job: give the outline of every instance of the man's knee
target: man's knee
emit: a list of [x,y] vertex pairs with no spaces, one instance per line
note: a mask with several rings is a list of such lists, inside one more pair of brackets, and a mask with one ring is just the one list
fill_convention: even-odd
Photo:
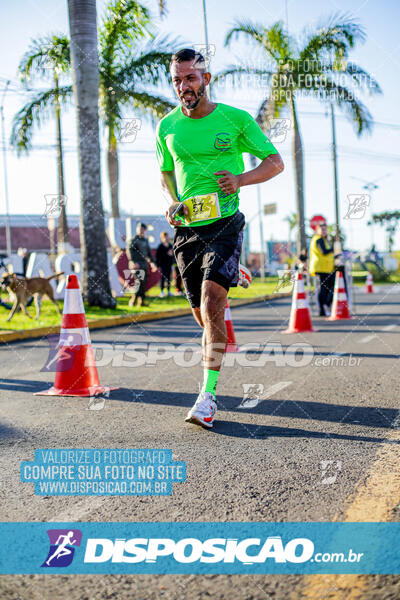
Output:
[[227,292],[222,286],[211,281],[206,281],[203,285],[201,307],[201,315],[203,321],[216,318],[224,313]]

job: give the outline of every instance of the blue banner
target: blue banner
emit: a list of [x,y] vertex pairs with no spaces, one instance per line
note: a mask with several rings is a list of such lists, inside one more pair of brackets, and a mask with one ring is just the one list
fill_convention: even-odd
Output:
[[400,534],[400,523],[200,523],[86,523],[1,523],[0,574],[95,574],[122,573],[147,574],[400,574],[400,552],[398,542]]

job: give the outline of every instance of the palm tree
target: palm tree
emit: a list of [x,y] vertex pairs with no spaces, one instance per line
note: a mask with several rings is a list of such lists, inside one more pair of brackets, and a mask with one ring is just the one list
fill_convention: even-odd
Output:
[[[155,86],[168,76],[171,48],[178,42],[167,37],[157,39],[153,37],[150,28],[150,18],[148,10],[133,0],[111,0],[107,8],[99,31],[99,69],[100,115],[107,132],[107,162],[113,217],[119,217],[119,199],[118,190],[119,176],[118,153],[118,140],[123,135],[124,123],[124,113],[133,107],[136,115],[159,119],[174,106],[165,98],[148,90]],[[71,103],[73,96],[72,85],[56,86],[39,93],[21,109],[14,119],[11,143],[21,150],[29,146],[34,125],[40,125],[48,115],[48,106],[56,106],[58,100]],[[69,54],[69,42],[67,38],[58,37],[60,47],[53,50],[55,54],[60,54],[63,48],[68,48],[67,65],[70,69]],[[39,62],[32,62],[31,71],[35,67],[41,68]],[[140,42],[146,38],[153,38],[143,46]],[[35,44],[41,47],[40,41]]]
[[395,237],[395,235],[400,224],[400,210],[396,210],[392,211],[387,211],[377,214],[373,214],[371,220],[366,225],[370,226],[374,223],[378,224],[385,227],[387,236],[387,248],[389,253],[392,253]]
[[131,123],[123,121],[123,109],[134,107],[136,114],[159,119],[175,106],[172,103],[161,96],[150,93],[149,89],[167,78],[172,54],[170,48],[177,42],[166,37],[152,40],[138,50],[138,41],[146,35],[151,36],[149,11],[133,0],[113,0],[108,6],[100,32],[100,102],[102,119],[107,131],[107,160],[110,190],[112,202],[112,217],[119,217],[119,196],[118,191],[119,175],[118,152],[118,139],[122,139],[125,129],[136,125],[132,120]]
[[365,40],[365,32],[359,24],[345,15],[335,15],[314,30],[307,30],[299,41],[287,34],[282,23],[277,22],[269,28],[247,21],[238,21],[226,36],[225,45],[229,46],[233,39],[243,35],[255,42],[265,55],[271,66],[271,69],[232,65],[216,76],[215,80],[249,73],[267,80],[269,93],[260,105],[256,119],[267,135],[271,127],[271,119],[278,117],[286,109],[290,110],[293,132],[292,150],[295,173],[297,223],[298,227],[297,246],[298,253],[305,247],[306,238],[305,229],[304,194],[304,155],[296,104],[296,92],[316,97],[325,102],[333,101],[348,114],[358,135],[370,130],[372,126],[372,117],[365,105],[355,95],[354,88],[368,89],[373,94],[381,91],[375,79],[355,63],[348,62],[349,52],[356,42]]
[[82,264],[82,284],[84,297],[90,305],[115,309],[116,301],[111,294],[108,272],[104,217],[101,194],[100,157],[98,113],[99,85],[99,77],[97,43],[96,0],[68,0],[68,5],[71,40],[70,44],[75,101],[77,117],[81,198],[80,229]]
[[297,216],[295,212],[292,212],[283,219],[288,223],[288,228],[289,230],[288,235],[288,239],[289,245],[291,244],[292,230],[296,228],[297,222]]
[[65,100],[65,87],[60,88],[60,77],[70,71],[70,55],[68,39],[64,36],[58,35],[53,35],[33,41],[30,47],[21,60],[18,69],[22,82],[27,86],[36,74],[45,79],[52,79],[53,86],[49,92],[39,92],[15,115],[11,139],[11,143],[17,150],[18,156],[23,152],[30,153],[34,121],[40,122],[50,107],[56,122],[56,136],[59,208],[58,239],[58,253],[66,250],[69,240],[65,202],[63,200],[65,193],[63,154],[61,124],[61,100]]

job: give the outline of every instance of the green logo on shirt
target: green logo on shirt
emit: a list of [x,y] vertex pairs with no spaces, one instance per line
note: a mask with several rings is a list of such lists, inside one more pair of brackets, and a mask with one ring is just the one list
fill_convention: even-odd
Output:
[[233,146],[231,141],[230,134],[222,132],[216,134],[214,145],[215,148],[222,151],[229,149]]

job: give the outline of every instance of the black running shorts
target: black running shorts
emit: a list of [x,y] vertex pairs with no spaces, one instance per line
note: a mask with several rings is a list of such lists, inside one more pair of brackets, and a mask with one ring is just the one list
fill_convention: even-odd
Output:
[[226,290],[237,285],[239,273],[239,261],[242,248],[243,232],[245,221],[244,215],[238,210],[234,215],[219,220],[208,225],[192,227],[177,227],[174,236],[174,251],[176,259],[182,278],[188,300],[193,308],[200,306],[202,281],[211,280],[223,286]]

